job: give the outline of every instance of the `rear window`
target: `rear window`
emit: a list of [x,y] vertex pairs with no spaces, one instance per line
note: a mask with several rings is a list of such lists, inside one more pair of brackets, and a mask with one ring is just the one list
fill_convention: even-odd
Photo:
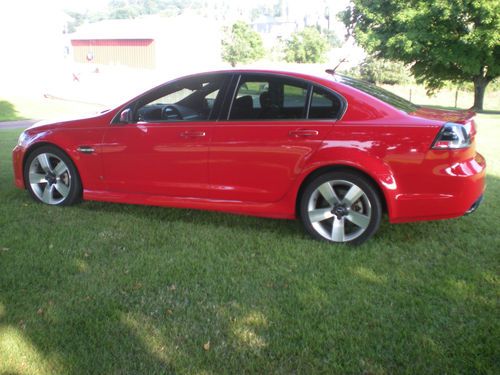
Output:
[[379,87],[368,82],[356,79],[339,74],[335,74],[335,80],[339,82],[355,88],[368,94],[396,108],[408,113],[411,113],[417,110],[419,106],[393,93]]

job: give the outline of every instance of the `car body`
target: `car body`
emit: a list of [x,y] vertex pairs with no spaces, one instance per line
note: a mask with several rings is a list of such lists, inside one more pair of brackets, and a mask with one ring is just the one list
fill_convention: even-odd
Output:
[[[331,220],[333,226],[352,211],[354,202],[341,199],[350,186],[365,186],[362,192],[372,191],[357,202],[357,211],[379,221],[379,211],[386,210],[390,222],[395,223],[452,218],[463,215],[477,206],[485,187],[485,160],[475,149],[476,126],[471,111],[449,111],[419,107],[374,86],[337,74],[311,75],[300,73],[265,70],[229,70],[197,74],[170,81],[147,92],[116,108],[91,117],[59,122],[40,122],[23,132],[13,152],[15,183],[20,188],[28,188],[35,199],[51,204],[70,204],[79,196],[88,200],[213,210],[266,217],[290,219],[301,217],[301,211],[325,212],[323,220]],[[78,185],[71,199],[58,192],[58,184],[67,194],[70,182],[61,180],[51,171],[62,159],[74,168],[71,175]],[[374,233],[346,237],[324,234],[334,229],[322,222],[321,228],[308,228],[309,232],[317,237],[335,242],[361,243]],[[28,165],[29,156],[41,147],[50,147],[46,153],[53,166],[44,168],[42,157]],[[307,187],[331,172],[333,180],[309,193],[308,202],[301,202]],[[362,183],[352,185],[351,175],[361,179]]]

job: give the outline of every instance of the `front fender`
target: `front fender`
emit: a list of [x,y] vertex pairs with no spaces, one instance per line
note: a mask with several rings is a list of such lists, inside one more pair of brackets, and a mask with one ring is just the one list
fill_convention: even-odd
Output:
[[[52,129],[38,133],[29,144],[23,158],[23,165],[30,152],[42,145],[52,145],[64,151],[73,162],[80,176],[84,189],[99,190],[102,188],[102,167],[100,157],[100,150],[103,131],[102,128],[90,128],[85,130],[79,129],[65,129],[61,132],[56,129]],[[90,154],[83,154],[77,150],[81,145],[90,146],[96,150]]]

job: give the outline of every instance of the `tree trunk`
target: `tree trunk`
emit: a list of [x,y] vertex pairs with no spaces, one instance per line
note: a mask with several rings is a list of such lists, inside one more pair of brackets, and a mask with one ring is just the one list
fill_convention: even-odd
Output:
[[476,111],[482,111],[483,109],[484,98],[485,92],[487,86],[490,81],[490,79],[480,76],[474,78],[473,83],[474,81],[474,102],[473,109]]

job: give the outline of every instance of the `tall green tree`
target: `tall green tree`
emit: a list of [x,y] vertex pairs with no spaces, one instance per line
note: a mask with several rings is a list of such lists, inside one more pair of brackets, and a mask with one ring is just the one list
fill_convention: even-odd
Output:
[[440,88],[448,81],[457,83],[474,82],[474,109],[482,110],[486,87],[496,77],[500,76],[500,0],[352,0],[352,5],[341,14],[341,18],[358,43],[370,53],[383,58],[400,61],[411,66],[411,70],[417,81],[425,83],[430,91]]
[[325,54],[329,48],[329,41],[314,27],[307,27],[300,31],[294,33],[286,43],[285,51],[285,59],[287,62],[302,63],[317,63],[325,61]]
[[222,42],[222,57],[224,61],[229,62],[234,68],[237,63],[248,63],[259,59],[263,57],[265,53],[262,40],[259,34],[251,29],[249,25],[241,21],[234,23],[225,37]]

